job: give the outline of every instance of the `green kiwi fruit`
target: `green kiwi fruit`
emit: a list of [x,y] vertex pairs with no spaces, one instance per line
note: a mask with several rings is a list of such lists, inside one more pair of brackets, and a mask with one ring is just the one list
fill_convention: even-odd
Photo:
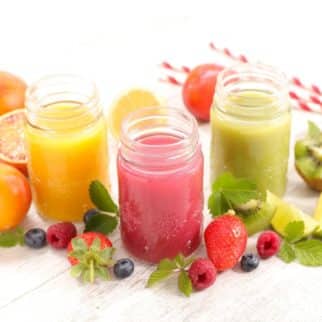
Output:
[[265,201],[255,200],[253,199],[242,205],[237,206],[235,209],[237,215],[241,218],[245,225],[249,236],[250,236],[258,232],[269,228],[276,209],[276,206],[273,204]]
[[310,121],[309,120],[308,128],[308,132],[306,136],[302,139],[298,140],[295,145],[295,166],[298,173],[311,188],[318,191],[322,191],[322,135],[321,131],[317,125]]

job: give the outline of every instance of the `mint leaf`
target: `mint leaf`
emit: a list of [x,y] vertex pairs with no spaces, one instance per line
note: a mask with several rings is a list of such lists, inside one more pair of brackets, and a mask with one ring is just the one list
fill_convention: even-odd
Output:
[[256,184],[246,179],[242,178],[236,178],[230,173],[227,172],[220,175],[212,185],[212,193],[208,200],[208,207],[212,215],[215,216],[222,214],[226,212],[230,209],[236,208],[252,199],[257,200],[263,198],[257,189]]
[[314,122],[310,121],[308,121],[308,134],[309,138],[313,139],[314,140],[319,140],[321,137],[321,133],[320,129]]
[[0,233],[0,247],[13,247],[19,245],[24,245],[24,232],[22,228],[20,227],[19,227],[12,230],[3,232]]
[[208,200],[208,208],[213,217],[220,215],[226,212],[231,208],[227,202],[224,196],[221,192],[215,191],[210,196]]
[[187,296],[191,295],[192,289],[192,284],[188,275],[186,271],[188,266],[189,266],[195,258],[189,257],[191,258],[186,258],[180,253],[172,260],[166,258],[160,261],[156,270],[152,272],[147,282],[147,287],[150,287],[159,282],[167,278],[172,274],[178,274],[179,272],[178,279],[178,287],[181,292]]
[[177,268],[184,268],[185,264],[185,257],[180,253],[174,258],[176,259],[174,259],[177,266]]
[[167,258],[166,258],[162,260],[161,260],[159,264],[158,265],[158,270],[173,270],[177,268],[176,262]]
[[288,223],[284,230],[286,240],[292,243],[301,239],[302,237],[303,239],[304,231],[304,222],[302,221],[293,221],[289,223]]
[[311,266],[321,266],[322,264],[322,242],[318,240],[310,239],[312,240],[307,240],[299,242],[294,245],[294,248],[295,254],[298,260],[302,265]]
[[100,182],[96,180],[91,183],[89,188],[89,192],[91,200],[98,209],[106,212],[117,213],[118,213],[118,208],[117,206],[112,199],[108,191],[101,182]]
[[185,268],[189,267],[195,259],[195,257],[189,257],[191,258],[187,258],[185,259],[184,268]]
[[160,270],[158,269],[153,272],[152,273],[149,278],[147,283],[147,287],[150,287],[159,282],[165,279],[170,276],[173,271],[173,270],[166,269]]
[[296,256],[292,245],[288,242],[285,239],[282,243],[281,247],[277,256],[284,261],[284,262],[289,263],[295,260]]
[[192,289],[192,283],[186,271],[182,270],[181,271],[178,277],[178,287],[181,292],[186,296],[188,297],[191,295]]
[[93,231],[94,232],[99,232],[105,234],[105,235],[110,233],[114,231],[118,224],[118,220],[117,217],[112,217],[108,215],[102,214],[98,213],[100,214],[96,214],[89,219],[86,224],[85,228],[85,232]]

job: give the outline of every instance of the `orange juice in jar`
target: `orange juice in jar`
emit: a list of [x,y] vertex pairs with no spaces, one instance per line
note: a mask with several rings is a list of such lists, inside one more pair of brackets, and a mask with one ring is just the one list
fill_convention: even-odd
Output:
[[28,168],[34,201],[40,215],[50,219],[66,221],[77,221],[81,220],[85,211],[92,207],[88,192],[89,183],[94,180],[99,180],[108,186],[108,156],[106,128],[103,115],[95,85],[77,76],[67,75],[58,75],[44,78],[29,87],[26,96],[27,122],[25,130],[28,158]]

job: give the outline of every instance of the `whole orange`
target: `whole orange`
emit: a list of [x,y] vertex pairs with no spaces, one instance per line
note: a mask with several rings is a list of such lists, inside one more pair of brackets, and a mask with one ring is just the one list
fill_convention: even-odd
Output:
[[31,191],[29,183],[25,176],[19,171],[15,168],[6,164],[0,163],[0,231],[8,230],[15,227],[19,225],[25,217],[30,207],[31,201]]
[[27,85],[23,80],[12,74],[4,71],[0,71],[0,115],[19,108],[24,108],[25,94],[26,89]]

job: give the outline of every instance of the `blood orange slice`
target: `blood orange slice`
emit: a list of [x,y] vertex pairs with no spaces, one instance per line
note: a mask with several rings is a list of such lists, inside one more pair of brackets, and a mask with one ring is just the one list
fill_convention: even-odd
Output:
[[6,113],[0,116],[0,162],[6,163],[15,167],[21,171],[25,174],[27,174],[26,159],[26,154],[24,138],[24,133],[25,111],[21,109],[19,109],[12,112]]

